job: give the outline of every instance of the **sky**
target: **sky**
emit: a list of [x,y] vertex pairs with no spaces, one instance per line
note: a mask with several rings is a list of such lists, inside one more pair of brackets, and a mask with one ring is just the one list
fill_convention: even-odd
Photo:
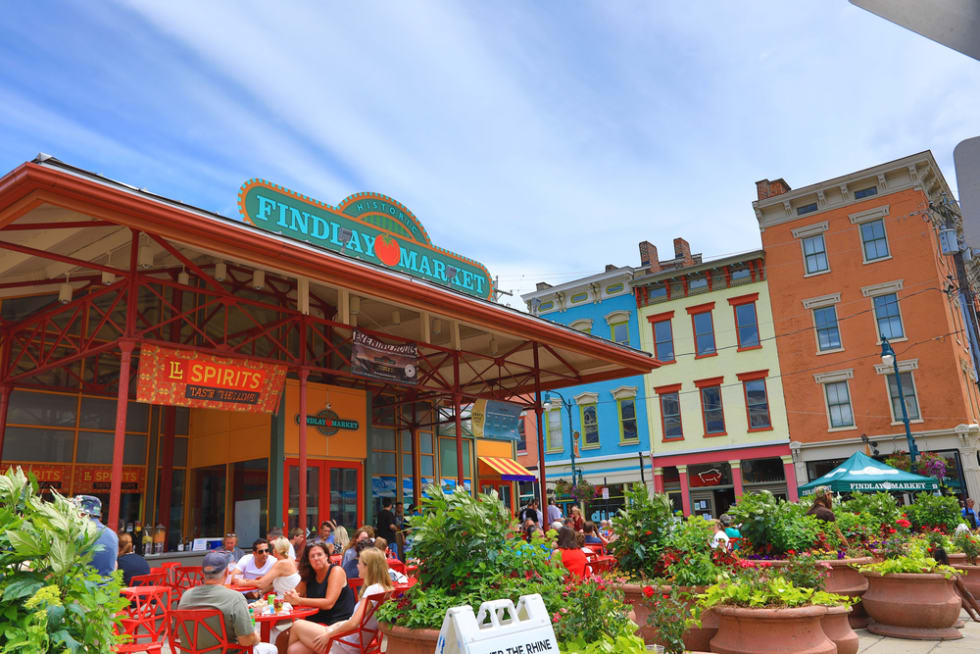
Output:
[[455,2],[436,0],[329,2],[38,1],[5,4],[0,29],[0,175],[44,151],[72,164],[226,216],[237,217],[236,193],[246,179],[261,177],[333,205],[355,192],[375,191],[399,200],[419,218],[435,244],[485,263],[515,307],[538,280],[556,284],[600,272],[606,264],[639,265],[638,242],[649,239],[669,259],[674,237],[684,237],[708,259],[761,246],[754,212],[755,180],[781,177],[796,188],[930,149],[955,193],[954,146],[980,131],[980,63],[855,7],[843,0],[649,2],[626,0]]

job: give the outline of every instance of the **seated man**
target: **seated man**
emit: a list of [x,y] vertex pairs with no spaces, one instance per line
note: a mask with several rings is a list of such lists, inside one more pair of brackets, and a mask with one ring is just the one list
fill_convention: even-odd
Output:
[[[246,647],[253,646],[255,654],[276,654],[277,650],[274,645],[261,642],[249,615],[247,602],[241,593],[230,590],[223,585],[229,560],[225,553],[215,551],[205,555],[202,565],[204,580],[203,585],[193,587],[184,592],[178,606],[180,610],[188,609],[211,608],[218,609],[223,615],[227,641]],[[202,631],[199,635],[198,647],[202,648],[215,647],[217,643],[214,638]]]

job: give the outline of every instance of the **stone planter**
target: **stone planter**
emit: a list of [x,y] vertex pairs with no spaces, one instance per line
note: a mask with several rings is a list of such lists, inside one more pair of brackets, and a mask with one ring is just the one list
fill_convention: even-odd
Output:
[[848,618],[851,608],[843,606],[827,607],[827,612],[821,619],[821,626],[826,636],[837,646],[837,654],[856,654],[859,647],[859,638],[852,628]]
[[[633,606],[634,620],[638,626],[637,635],[642,638],[647,645],[659,644],[657,630],[647,624],[649,609],[642,591],[644,585],[634,584],[607,584],[611,587],[623,591],[625,602]],[[692,652],[699,651],[709,651],[709,645],[718,628],[718,619],[713,609],[709,609],[702,612],[701,619],[701,626],[686,630],[684,636],[685,647]],[[677,587],[684,592],[699,593],[704,591],[706,587]],[[668,586],[653,586],[655,592],[662,594],[670,592],[673,587]]]
[[954,627],[960,615],[961,601],[955,590],[953,582],[940,574],[930,573],[880,575],[876,573],[865,573],[870,585],[862,599],[865,608],[872,620],[868,627],[869,632],[899,638],[926,640],[948,640],[962,638],[962,634]]
[[[831,565],[831,572],[826,582],[825,589],[829,592],[852,597],[862,597],[868,587],[868,580],[856,569],[860,566],[872,563],[874,559],[870,556],[861,558],[839,559],[829,559],[821,561]],[[869,620],[861,602],[857,602],[849,614],[848,619],[852,628],[863,628],[867,626]]]
[[970,565],[965,562],[954,564],[953,567],[962,573],[962,581],[966,588],[980,601],[980,559],[978,559],[978,564]]
[[762,609],[719,606],[714,608],[719,617],[719,627],[717,633],[710,643],[710,651],[720,654],[837,654],[837,646],[825,633],[820,622],[828,609],[822,606],[810,606],[780,609]]
[[440,631],[433,629],[410,629],[385,623],[380,623],[380,628],[386,639],[387,643],[386,651],[392,654],[432,654],[436,648]]

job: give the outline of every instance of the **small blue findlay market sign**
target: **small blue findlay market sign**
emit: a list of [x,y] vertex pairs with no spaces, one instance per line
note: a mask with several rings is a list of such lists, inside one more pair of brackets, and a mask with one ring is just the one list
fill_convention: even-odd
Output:
[[350,196],[334,207],[263,180],[253,179],[243,184],[239,193],[239,206],[242,218],[253,226],[368,262],[386,267],[483,299],[493,299],[493,282],[486,268],[479,263],[433,245],[422,225],[410,211],[395,200],[379,194],[363,193]]

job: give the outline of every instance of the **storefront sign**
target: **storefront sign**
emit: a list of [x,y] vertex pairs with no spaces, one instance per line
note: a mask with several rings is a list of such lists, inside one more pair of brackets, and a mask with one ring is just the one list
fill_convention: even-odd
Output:
[[416,344],[388,344],[378,340],[358,330],[354,330],[351,355],[351,372],[356,375],[407,384],[417,384],[418,349]]
[[65,495],[70,493],[72,465],[56,465],[27,463],[29,464],[0,464],[0,475],[12,468],[22,467],[24,474],[31,473],[37,480],[39,489],[53,489]]
[[518,430],[519,423],[523,407],[518,404],[502,401],[479,399],[473,405],[471,412],[471,426],[474,437],[501,440],[520,441],[520,436]]
[[[112,474],[111,466],[76,465],[74,474],[73,489],[73,494],[96,494],[108,492],[111,486]],[[132,492],[142,492],[145,478],[145,468],[141,466],[125,466],[122,473],[121,490]]]
[[487,270],[482,264],[434,246],[417,218],[401,204],[380,194],[362,193],[348,197],[336,208],[263,180],[253,179],[243,184],[239,193],[239,206],[242,218],[253,226],[368,262],[393,269],[483,299],[493,299],[493,282]]
[[[337,433],[341,430],[347,430],[356,431],[359,427],[358,421],[354,420],[341,419],[335,412],[327,408],[314,415],[307,415],[306,420],[308,426],[316,427],[317,431],[325,436],[331,436]],[[295,418],[296,423],[299,424],[300,416],[297,414]]]
[[185,406],[240,411],[272,413],[277,411],[286,375],[286,367],[242,359],[223,358],[194,351],[167,349],[152,345],[143,345],[140,354],[137,400],[151,404]]

